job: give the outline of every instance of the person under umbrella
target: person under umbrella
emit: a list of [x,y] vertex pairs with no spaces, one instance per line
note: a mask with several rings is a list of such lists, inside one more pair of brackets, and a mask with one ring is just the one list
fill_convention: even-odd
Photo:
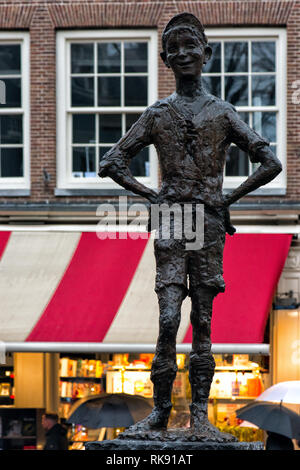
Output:
[[294,450],[294,445],[291,438],[288,437],[281,434],[276,433],[268,431],[267,430],[267,434],[268,436],[266,442],[266,450]]
[[79,424],[92,429],[96,429],[104,427],[116,428],[117,427],[128,427],[146,416],[151,412],[152,406],[147,399],[143,397],[121,393],[117,394],[109,394],[105,393],[100,395],[95,395],[83,398],[74,404],[69,413],[67,423]]
[[300,417],[298,414],[281,404],[268,402],[256,401],[236,411],[236,414],[238,418],[251,422],[268,432],[268,436],[266,444],[266,450],[294,450],[292,439],[300,439]]

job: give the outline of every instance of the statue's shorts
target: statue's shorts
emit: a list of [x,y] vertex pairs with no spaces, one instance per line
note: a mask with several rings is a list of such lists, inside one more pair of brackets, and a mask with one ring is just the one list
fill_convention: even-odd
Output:
[[216,294],[225,290],[225,285],[223,277],[223,252],[225,240],[225,225],[223,212],[219,213],[208,210],[205,206],[204,213],[204,221],[202,230],[204,230],[204,243],[202,249],[187,249],[187,245],[192,240],[187,240],[184,236],[180,239],[166,238],[160,235],[155,239],[154,244],[156,263],[156,277],[155,290],[158,294],[161,289],[170,285],[179,285],[183,287],[186,295],[192,296],[193,291],[201,287],[206,287],[214,290]]

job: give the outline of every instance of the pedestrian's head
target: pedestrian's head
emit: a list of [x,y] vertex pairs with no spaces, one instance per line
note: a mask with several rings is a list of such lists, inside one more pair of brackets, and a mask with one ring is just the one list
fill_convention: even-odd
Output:
[[59,419],[57,414],[53,413],[44,413],[42,417],[42,425],[45,430],[49,430],[50,429],[57,423]]
[[199,20],[193,15],[189,13],[183,13],[173,17],[166,26],[162,35],[162,50],[161,57],[167,67],[172,69],[176,77],[178,76],[185,77],[198,75],[201,73],[202,67],[209,59],[212,52],[210,47],[207,42],[207,38],[205,34],[203,26]]

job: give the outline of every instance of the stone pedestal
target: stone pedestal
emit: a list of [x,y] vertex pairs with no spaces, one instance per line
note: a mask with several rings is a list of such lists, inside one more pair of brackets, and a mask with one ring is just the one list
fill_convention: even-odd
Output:
[[264,446],[262,442],[240,442],[232,435],[224,433],[219,433],[215,436],[210,438],[204,434],[195,435],[188,429],[169,429],[166,431],[153,431],[136,433],[134,437],[130,437],[126,435],[126,431],[116,439],[109,441],[104,441],[88,442],[84,445],[86,450],[119,451],[164,451],[168,452],[187,451],[218,450],[264,450]]
[[135,440],[116,439],[108,441],[103,441],[89,442],[85,444],[85,450],[114,451],[150,451],[159,451],[174,452],[179,451],[188,452],[208,450],[215,450],[219,451],[228,450],[232,451],[237,450],[264,450],[264,446],[262,442],[217,442],[209,441],[205,442],[197,441],[166,441],[140,440]]

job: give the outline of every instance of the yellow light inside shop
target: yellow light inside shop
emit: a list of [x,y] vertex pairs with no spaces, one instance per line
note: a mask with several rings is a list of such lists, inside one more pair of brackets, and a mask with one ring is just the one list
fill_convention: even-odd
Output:
[[295,380],[300,380],[300,309],[279,309],[273,311],[273,332],[272,345],[273,353],[272,357],[273,365],[273,379],[274,383]]
[[183,354],[177,354],[176,357],[176,362],[179,369],[184,369],[185,365],[185,355]]

